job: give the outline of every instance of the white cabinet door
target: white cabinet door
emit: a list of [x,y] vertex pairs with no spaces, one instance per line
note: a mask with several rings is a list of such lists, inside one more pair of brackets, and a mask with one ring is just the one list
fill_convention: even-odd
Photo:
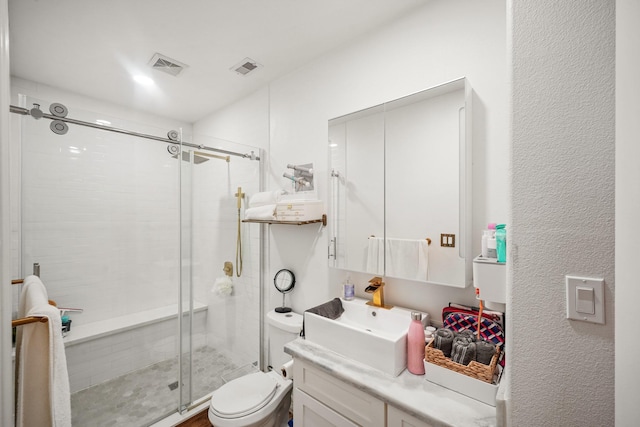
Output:
[[425,422],[416,418],[392,406],[387,405],[387,427],[433,427],[432,425]]
[[333,377],[328,373],[300,360],[296,359],[294,363],[294,381],[295,387],[358,425],[369,427],[385,427],[386,421],[386,406],[384,402],[353,386]]
[[296,387],[293,398],[294,406],[293,412],[294,416],[294,423],[296,427],[357,427],[359,426],[308,395]]

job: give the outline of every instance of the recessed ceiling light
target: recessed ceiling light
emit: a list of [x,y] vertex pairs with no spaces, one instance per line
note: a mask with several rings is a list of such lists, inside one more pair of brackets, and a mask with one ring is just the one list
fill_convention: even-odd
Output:
[[144,86],[151,86],[155,84],[155,82],[150,77],[142,75],[135,75],[134,77],[133,75],[133,80],[137,83]]
[[97,119],[95,122],[100,125],[106,126],[110,126],[111,124],[111,122],[107,120]]

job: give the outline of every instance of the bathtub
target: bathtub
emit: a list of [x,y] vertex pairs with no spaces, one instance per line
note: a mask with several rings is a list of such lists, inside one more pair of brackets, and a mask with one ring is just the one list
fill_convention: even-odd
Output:
[[[71,330],[64,339],[71,393],[87,388],[158,362],[176,357],[178,352],[178,328],[176,320],[177,304],[85,324],[72,324]],[[207,305],[195,302],[194,307],[193,349],[206,343],[206,321]]]

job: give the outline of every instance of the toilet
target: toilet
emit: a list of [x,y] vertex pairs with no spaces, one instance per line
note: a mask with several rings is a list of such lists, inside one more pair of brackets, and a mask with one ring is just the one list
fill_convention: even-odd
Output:
[[213,392],[208,413],[208,418],[214,427],[287,426],[291,402],[292,380],[283,378],[280,374],[280,367],[286,362],[290,360],[290,356],[284,353],[284,345],[298,337],[302,327],[303,316],[296,313],[278,313],[271,310],[267,315],[269,331],[269,360],[273,369],[267,373],[257,372],[232,380]]

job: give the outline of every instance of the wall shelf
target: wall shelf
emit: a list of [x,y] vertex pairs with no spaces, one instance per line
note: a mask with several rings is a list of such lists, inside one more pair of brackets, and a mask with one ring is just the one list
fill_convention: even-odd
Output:
[[260,220],[246,219],[241,221],[244,223],[257,223],[272,224],[295,225],[303,225],[315,223],[322,223],[323,226],[326,226],[327,222],[327,217],[325,213],[322,218],[313,220],[301,221],[290,221],[268,220]]

